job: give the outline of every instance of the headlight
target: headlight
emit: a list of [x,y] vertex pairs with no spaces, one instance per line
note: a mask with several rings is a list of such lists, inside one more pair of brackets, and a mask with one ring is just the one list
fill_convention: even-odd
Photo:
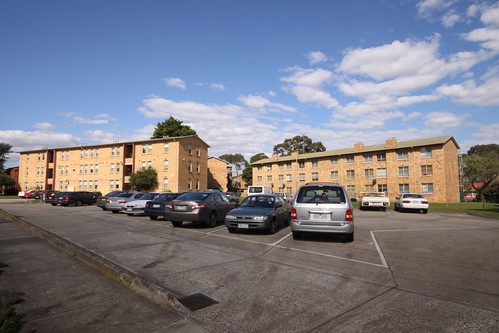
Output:
[[232,220],[237,218],[233,215],[225,215],[227,216],[224,218],[229,219]]

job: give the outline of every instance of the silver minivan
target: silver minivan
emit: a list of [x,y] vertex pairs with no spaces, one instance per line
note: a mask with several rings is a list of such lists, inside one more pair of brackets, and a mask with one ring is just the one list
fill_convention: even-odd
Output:
[[302,232],[335,233],[344,234],[347,242],[352,242],[354,239],[354,227],[353,208],[345,188],[341,185],[329,183],[308,183],[300,187],[294,198],[292,203],[291,222],[291,228],[294,239],[299,239]]

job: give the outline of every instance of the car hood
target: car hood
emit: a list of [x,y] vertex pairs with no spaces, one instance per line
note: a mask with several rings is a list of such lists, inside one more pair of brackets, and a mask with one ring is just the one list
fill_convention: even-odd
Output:
[[270,214],[273,212],[273,208],[255,207],[240,207],[235,209],[234,209],[229,212],[228,215],[245,216],[262,215],[262,216]]

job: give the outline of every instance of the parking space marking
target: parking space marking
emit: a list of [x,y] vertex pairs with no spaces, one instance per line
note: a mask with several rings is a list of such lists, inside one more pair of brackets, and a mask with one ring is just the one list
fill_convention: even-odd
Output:
[[386,268],[389,268],[389,266],[381,249],[381,248],[378,243],[373,231],[371,229],[370,233],[373,240],[373,242],[380,257],[381,263],[382,261],[382,266]]

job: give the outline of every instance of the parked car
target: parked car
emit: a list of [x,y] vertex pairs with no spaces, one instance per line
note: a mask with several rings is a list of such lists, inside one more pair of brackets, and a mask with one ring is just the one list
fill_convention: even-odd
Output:
[[35,192],[34,197],[34,198],[38,200],[42,200],[48,195],[54,194],[55,192],[56,191],[48,190],[39,190]]
[[168,192],[166,193],[162,193],[157,196],[154,200],[147,201],[145,205],[144,211],[144,215],[149,216],[150,220],[155,220],[159,217],[164,217],[165,210],[165,206],[183,193],[174,193]]
[[73,191],[60,193],[56,196],[56,204],[59,204],[63,206],[80,206],[84,204],[91,205],[96,203],[96,195],[93,193],[85,191]]
[[104,210],[106,210],[106,208],[105,206],[108,201],[108,198],[113,197],[121,193],[123,193],[123,191],[119,190],[114,190],[116,191],[112,191],[102,196],[98,196],[97,199],[96,206]]
[[253,195],[245,198],[238,207],[229,211],[225,217],[225,224],[229,232],[233,232],[237,230],[264,230],[272,234],[276,233],[279,225],[289,226],[291,219],[291,206],[281,196],[275,195]]
[[44,202],[52,205],[55,206],[57,205],[57,200],[58,196],[62,196],[65,192],[64,191],[61,191],[57,192],[52,193],[54,194],[49,194],[45,196]]
[[174,227],[180,227],[184,221],[196,223],[203,223],[210,227],[215,227],[218,222],[223,222],[227,213],[232,209],[236,207],[237,204],[228,200],[221,192],[189,192],[183,194],[167,205],[164,213],[165,219],[171,221]]
[[111,211],[113,213],[118,213],[122,212],[122,209],[127,202],[135,200],[140,199],[145,193],[133,191],[126,191],[128,192],[123,192],[113,197],[109,197],[105,206],[105,210]]
[[229,201],[232,202],[239,202],[239,200],[237,196],[232,192],[224,192],[224,194]]
[[395,203],[394,210],[402,212],[409,210],[422,211],[425,215],[428,211],[429,207],[429,202],[423,195],[414,193],[404,193],[395,199]]
[[325,183],[308,183],[300,187],[292,202],[291,221],[291,228],[294,239],[298,239],[303,232],[326,233],[336,233],[345,235],[346,240],[350,242],[354,240],[354,225],[353,208],[346,191],[342,185]]
[[140,199],[130,201],[126,203],[125,204],[122,208],[123,212],[130,216],[137,215],[142,215],[144,214],[145,206],[148,201],[153,200],[161,193],[158,192],[148,192],[139,198]]
[[18,196],[24,198],[32,198],[34,194],[37,190],[33,189],[32,190],[22,191],[18,192]]

